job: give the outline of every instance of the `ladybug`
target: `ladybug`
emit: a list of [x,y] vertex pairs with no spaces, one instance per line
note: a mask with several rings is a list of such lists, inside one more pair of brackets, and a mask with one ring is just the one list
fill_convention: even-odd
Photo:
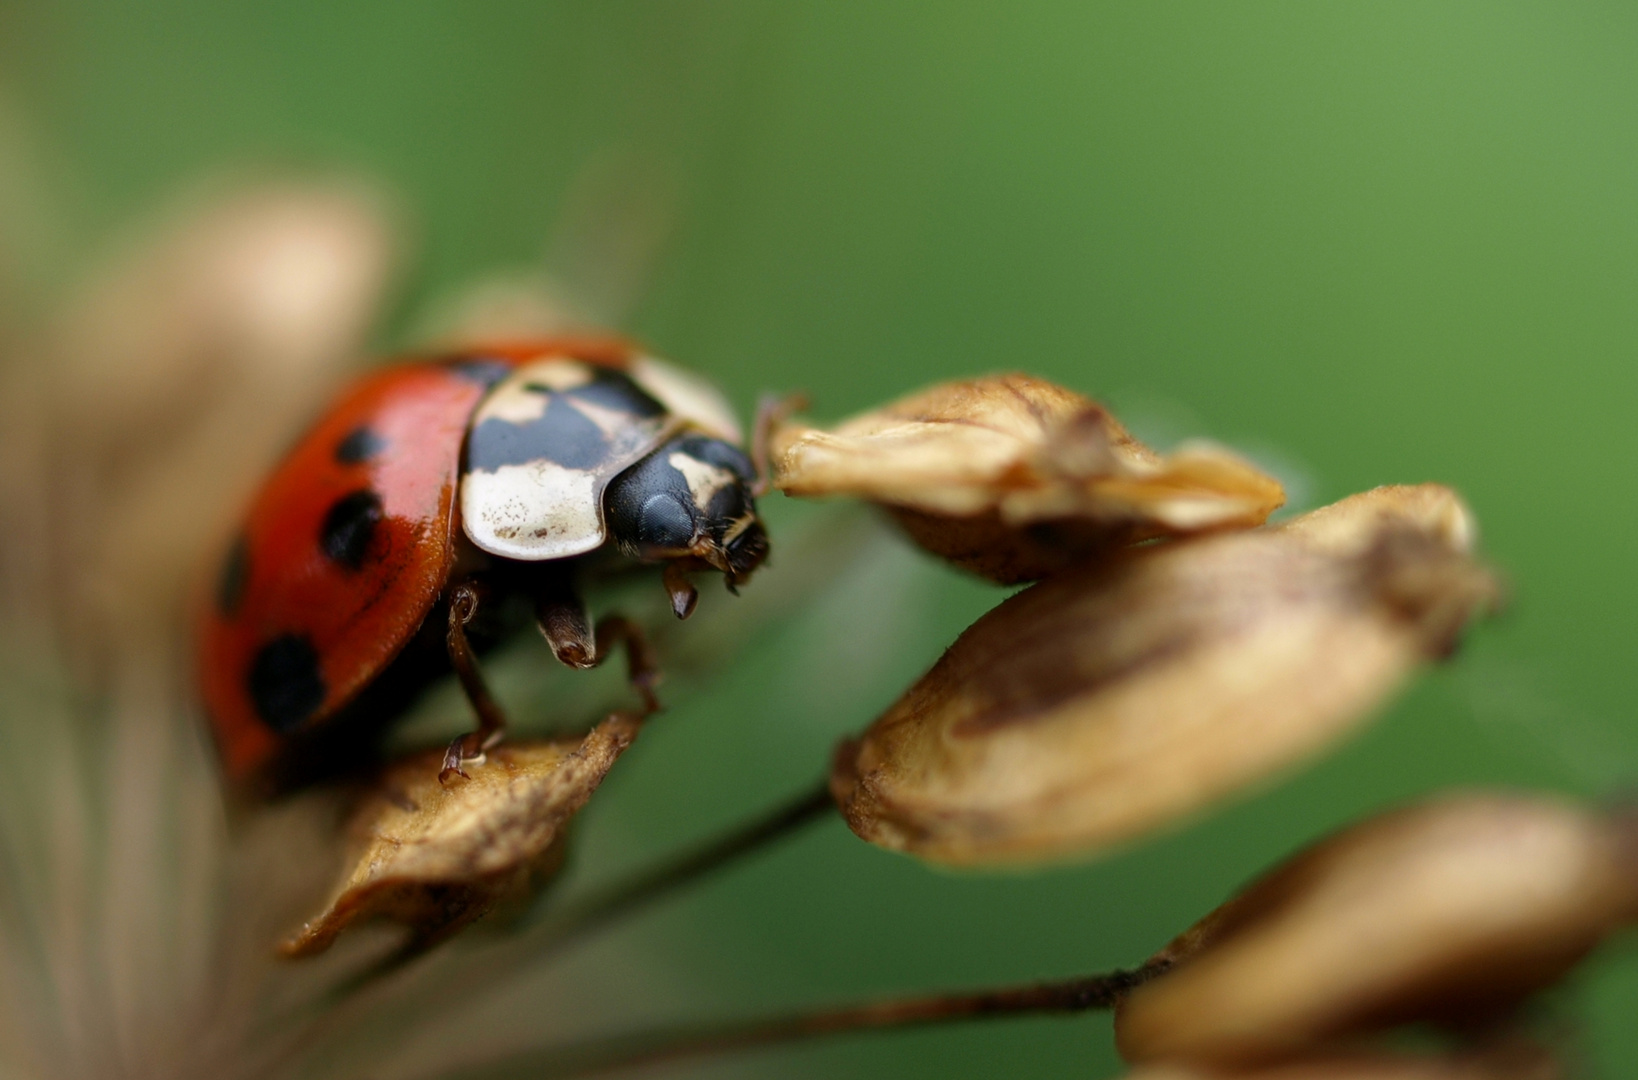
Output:
[[768,538],[754,506],[765,475],[740,448],[740,431],[724,399],[702,380],[613,339],[584,339],[495,348],[385,368],[355,381],[297,444],[261,489],[225,559],[197,638],[201,693],[230,780],[281,788],[322,774],[353,758],[430,683],[453,669],[477,716],[477,729],[451,743],[440,775],[446,782],[500,739],[506,719],[484,685],[476,652],[531,617],[561,662],[581,669],[598,665],[622,642],[646,712],[656,710],[654,661],[637,625],[616,615],[592,624],[577,588],[587,573],[637,564],[659,565],[676,616],[686,619],[698,598],[688,575],[715,569],[735,592],[768,554]]

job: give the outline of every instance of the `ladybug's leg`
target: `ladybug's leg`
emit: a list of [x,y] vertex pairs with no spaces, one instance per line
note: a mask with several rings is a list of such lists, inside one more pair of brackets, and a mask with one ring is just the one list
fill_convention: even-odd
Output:
[[538,594],[536,600],[537,624],[559,660],[569,666],[585,669],[600,666],[617,646],[624,645],[628,664],[628,678],[643,701],[642,718],[661,709],[654,692],[661,678],[651,646],[639,625],[620,615],[606,616],[598,622],[594,634],[589,615],[583,603],[566,581],[558,581]]
[[535,593],[535,612],[537,625],[559,661],[568,666],[584,669],[597,666],[597,650],[589,613],[566,575],[545,580]]
[[505,714],[491,694],[478,666],[476,656],[466,635],[465,628],[475,615],[478,607],[478,591],[469,583],[463,582],[454,586],[450,593],[447,644],[449,656],[461,687],[477,715],[478,727],[476,731],[459,737],[452,742],[446,753],[440,775],[440,782],[446,782],[456,775],[467,776],[461,767],[463,761],[475,761],[500,741],[507,725]]
[[598,663],[607,658],[615,647],[623,643],[628,665],[628,680],[637,691],[643,702],[642,717],[646,717],[662,709],[654,691],[662,679],[651,645],[639,624],[623,616],[611,615],[599,621],[596,628],[596,642]]
[[689,560],[678,560],[668,563],[663,572],[663,583],[671,602],[672,608],[678,619],[687,619],[694,609],[698,598],[698,591],[688,578],[689,571],[693,569]]
[[772,474],[770,464],[772,430],[793,412],[807,408],[806,395],[794,394],[782,397],[772,394],[764,394],[759,401],[752,428],[751,459],[757,475],[751,490],[752,498],[761,498],[772,489]]

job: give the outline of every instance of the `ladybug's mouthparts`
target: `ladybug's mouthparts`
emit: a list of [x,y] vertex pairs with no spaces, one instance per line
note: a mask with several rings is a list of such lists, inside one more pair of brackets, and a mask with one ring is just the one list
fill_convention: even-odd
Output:
[[726,566],[722,569],[731,590],[748,580],[752,572],[764,562],[770,550],[769,538],[760,521],[754,521],[726,547]]

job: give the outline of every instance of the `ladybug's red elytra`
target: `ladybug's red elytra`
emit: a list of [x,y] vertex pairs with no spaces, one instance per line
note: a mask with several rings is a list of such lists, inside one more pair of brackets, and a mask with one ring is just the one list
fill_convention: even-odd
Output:
[[500,738],[505,719],[483,685],[467,632],[481,607],[489,613],[522,596],[558,659],[574,667],[593,667],[624,641],[634,683],[651,711],[656,672],[641,632],[623,617],[604,617],[594,629],[577,591],[577,577],[591,559],[611,557],[660,565],[675,614],[687,618],[697,597],[687,574],[715,568],[733,590],[765,559],[769,543],[753,502],[763,474],[744,452],[734,415],[715,388],[616,339],[566,339],[519,346],[477,349],[446,359],[388,367],[358,379],[308,432],[263,486],[226,558],[200,631],[198,663],[203,697],[230,779],[281,784],[324,770],[324,756],[341,755],[401,711],[427,682],[453,669],[479,717],[478,730],[452,743],[444,761],[446,779]]

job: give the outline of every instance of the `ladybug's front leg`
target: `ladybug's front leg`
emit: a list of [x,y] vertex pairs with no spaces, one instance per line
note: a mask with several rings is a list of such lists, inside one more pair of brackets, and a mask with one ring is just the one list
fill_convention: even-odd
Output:
[[507,725],[505,714],[491,694],[478,667],[476,656],[466,635],[465,628],[475,615],[478,607],[478,592],[470,583],[463,582],[454,586],[450,591],[447,646],[450,659],[462,689],[478,717],[478,730],[454,739],[446,753],[439,778],[445,784],[454,776],[467,776],[461,767],[463,762],[479,760],[486,751],[500,742]]
[[614,649],[623,644],[627,655],[629,681],[641,697],[644,706],[637,718],[645,718],[662,708],[654,694],[661,677],[651,647],[640,626],[624,616],[610,614],[599,621],[593,634],[590,617],[581,599],[566,581],[559,581],[536,596],[537,624],[559,660],[569,666],[586,669],[598,666],[610,656]]

